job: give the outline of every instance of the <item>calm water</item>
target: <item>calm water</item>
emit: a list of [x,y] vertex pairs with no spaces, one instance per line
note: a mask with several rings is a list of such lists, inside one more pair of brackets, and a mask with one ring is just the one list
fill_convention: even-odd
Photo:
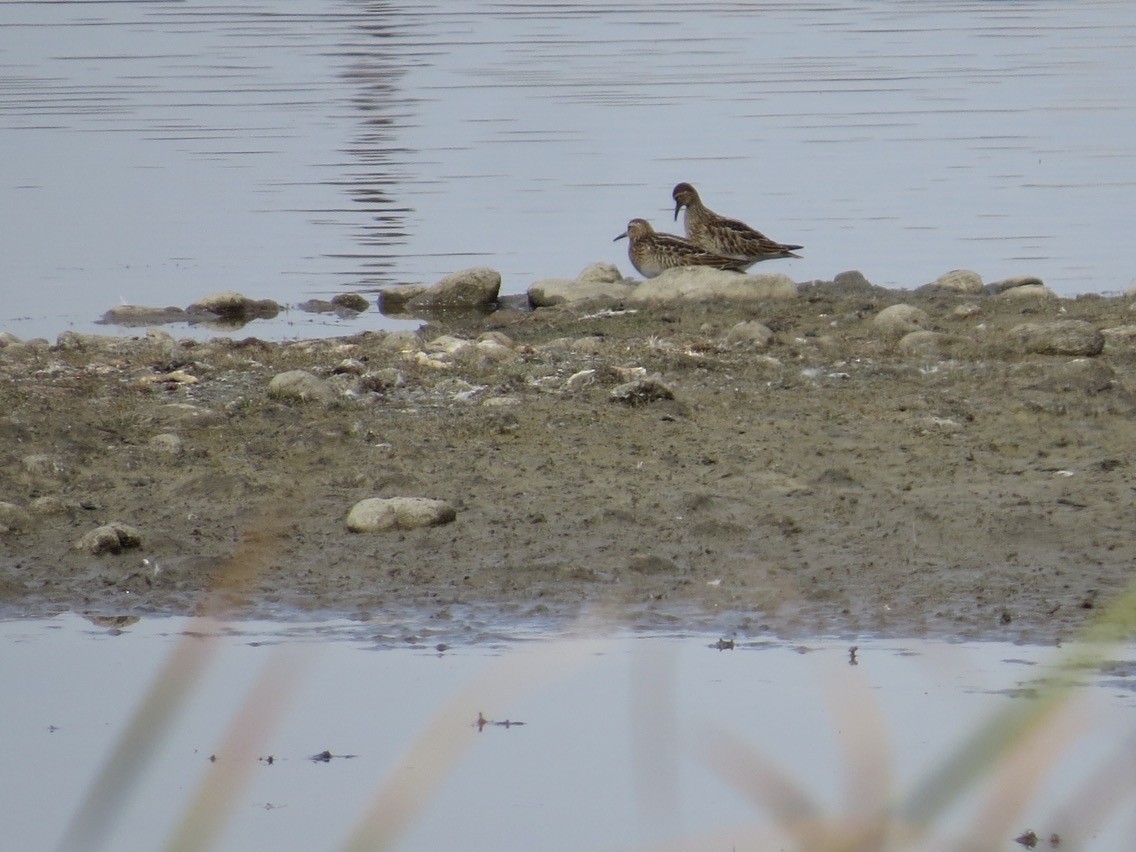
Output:
[[[746,219],[778,239],[806,245],[805,259],[767,265],[804,282],[856,267],[882,286],[916,287],[955,267],[973,268],[987,279],[1034,273],[1063,294],[1122,291],[1136,283],[1136,259],[1129,247],[1136,173],[1136,93],[1126,72],[1136,66],[1136,19],[1127,0],[1022,0],[802,2],[490,2],[402,3],[361,0],[266,2],[91,2],[0,2],[0,184],[4,214],[0,235],[0,328],[27,337],[98,329],[90,322],[117,303],[183,306],[209,292],[227,288],[287,303],[393,283],[431,283],[454,269],[484,264],[502,271],[505,293],[520,293],[539,278],[573,276],[591,261],[611,261],[632,272],[614,237],[634,215],[674,228],[668,191],[679,179],[695,182],[712,208]],[[282,338],[392,326],[376,314],[345,323],[292,311],[240,333]]]
[[[203,789],[220,797],[206,810],[228,814],[214,848],[194,834],[187,848],[234,850],[339,850],[388,782],[418,804],[395,848],[408,850],[769,849],[784,819],[747,797],[763,777],[783,793],[796,786],[826,820],[864,814],[883,796],[908,797],[998,713],[1036,709],[1054,649],[996,644],[945,645],[928,642],[861,642],[852,667],[847,642],[820,640],[798,645],[747,639],[731,651],[712,648],[714,637],[617,634],[592,638],[554,636],[491,647],[391,648],[368,625],[348,622],[219,625],[185,619],[151,619],[111,631],[72,615],[44,621],[0,622],[0,676],[5,688],[0,710],[0,797],[5,803],[5,842],[21,849],[158,849]],[[977,787],[934,822],[938,846],[925,838],[915,848],[958,850],[961,833],[976,829],[989,850],[1016,850],[1012,839],[1027,829],[1063,837],[1062,849],[1127,849],[1136,823],[1136,785],[1130,751],[1136,736],[1136,647],[1091,670],[1084,687],[1030,739],[1017,775],[1003,759],[996,784]],[[148,716],[139,713],[146,692],[175,658],[172,681],[188,690],[171,698],[171,717],[148,753]],[[138,765],[100,776],[116,746],[124,742]],[[73,821],[92,788],[101,822]],[[984,827],[979,815],[992,804],[1003,823]],[[1020,809],[990,792],[1022,794]],[[70,825],[83,841],[59,847]],[[310,759],[327,749],[327,762]]]

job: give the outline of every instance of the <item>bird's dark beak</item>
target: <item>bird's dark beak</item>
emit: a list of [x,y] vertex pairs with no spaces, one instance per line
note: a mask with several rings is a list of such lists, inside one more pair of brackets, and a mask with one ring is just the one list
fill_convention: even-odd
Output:
[[627,232],[624,232],[617,236],[613,239],[613,242],[627,237]]
[[674,214],[674,220],[677,221],[677,217],[682,207],[682,203],[676,200],[676,204]]

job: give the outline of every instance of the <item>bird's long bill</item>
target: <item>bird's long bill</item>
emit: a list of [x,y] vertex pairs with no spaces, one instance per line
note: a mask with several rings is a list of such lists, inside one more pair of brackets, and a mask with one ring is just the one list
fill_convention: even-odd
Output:
[[676,200],[676,204],[674,214],[674,220],[677,221],[677,217],[682,207],[682,203],[677,201]]
[[613,242],[628,237],[627,232],[624,232],[617,236],[613,239]]

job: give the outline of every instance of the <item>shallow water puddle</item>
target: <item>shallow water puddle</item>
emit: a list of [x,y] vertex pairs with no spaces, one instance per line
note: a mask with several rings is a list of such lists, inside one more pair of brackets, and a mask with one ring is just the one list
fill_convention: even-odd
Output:
[[[586,638],[557,635],[493,646],[394,648],[375,640],[375,627],[352,622],[216,624],[179,618],[96,624],[74,616],[0,624],[3,700],[0,704],[0,796],[6,802],[5,837],[20,849],[158,848],[178,831],[185,848],[286,849],[381,848],[385,837],[398,849],[724,849],[819,848],[787,830],[795,823],[847,835],[885,798],[928,816],[934,830],[893,848],[954,848],[967,831],[993,849],[1019,849],[1013,838],[1033,830],[1040,848],[1124,849],[1136,826],[1136,787],[1131,752],[1136,740],[1136,647],[1094,658],[1080,687],[1061,703],[1046,698],[1057,649],[999,644],[869,641],[818,640],[799,644],[757,640],[719,643],[716,636],[610,634]],[[982,744],[974,758],[995,754],[993,782],[967,780],[955,804],[936,812],[937,787],[925,781],[963,754],[976,733],[1000,717],[1009,732]],[[157,700],[145,696],[164,674],[169,680]],[[1022,743],[1024,751],[1003,753],[1009,739]]]

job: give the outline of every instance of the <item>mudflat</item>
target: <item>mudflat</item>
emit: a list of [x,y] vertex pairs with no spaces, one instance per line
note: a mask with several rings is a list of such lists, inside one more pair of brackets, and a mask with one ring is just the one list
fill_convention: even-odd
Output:
[[[491,630],[491,625],[569,618],[586,609],[626,624],[784,635],[878,634],[1058,641],[1071,636],[1136,578],[1133,460],[1136,456],[1136,310],[1124,297],[1022,298],[931,290],[891,291],[849,282],[802,285],[796,299],[629,307],[616,301],[436,318],[418,331],[285,343],[223,338],[194,343],[160,332],[119,339],[63,335],[56,344],[8,341],[0,352],[0,612],[12,616],[73,610],[105,615],[223,611],[237,617],[316,613],[371,620],[414,638]],[[453,514],[421,526],[395,517],[371,532],[352,532],[346,520],[355,503],[376,496],[443,500]],[[902,303],[922,313],[913,333],[878,321],[884,309]]]

